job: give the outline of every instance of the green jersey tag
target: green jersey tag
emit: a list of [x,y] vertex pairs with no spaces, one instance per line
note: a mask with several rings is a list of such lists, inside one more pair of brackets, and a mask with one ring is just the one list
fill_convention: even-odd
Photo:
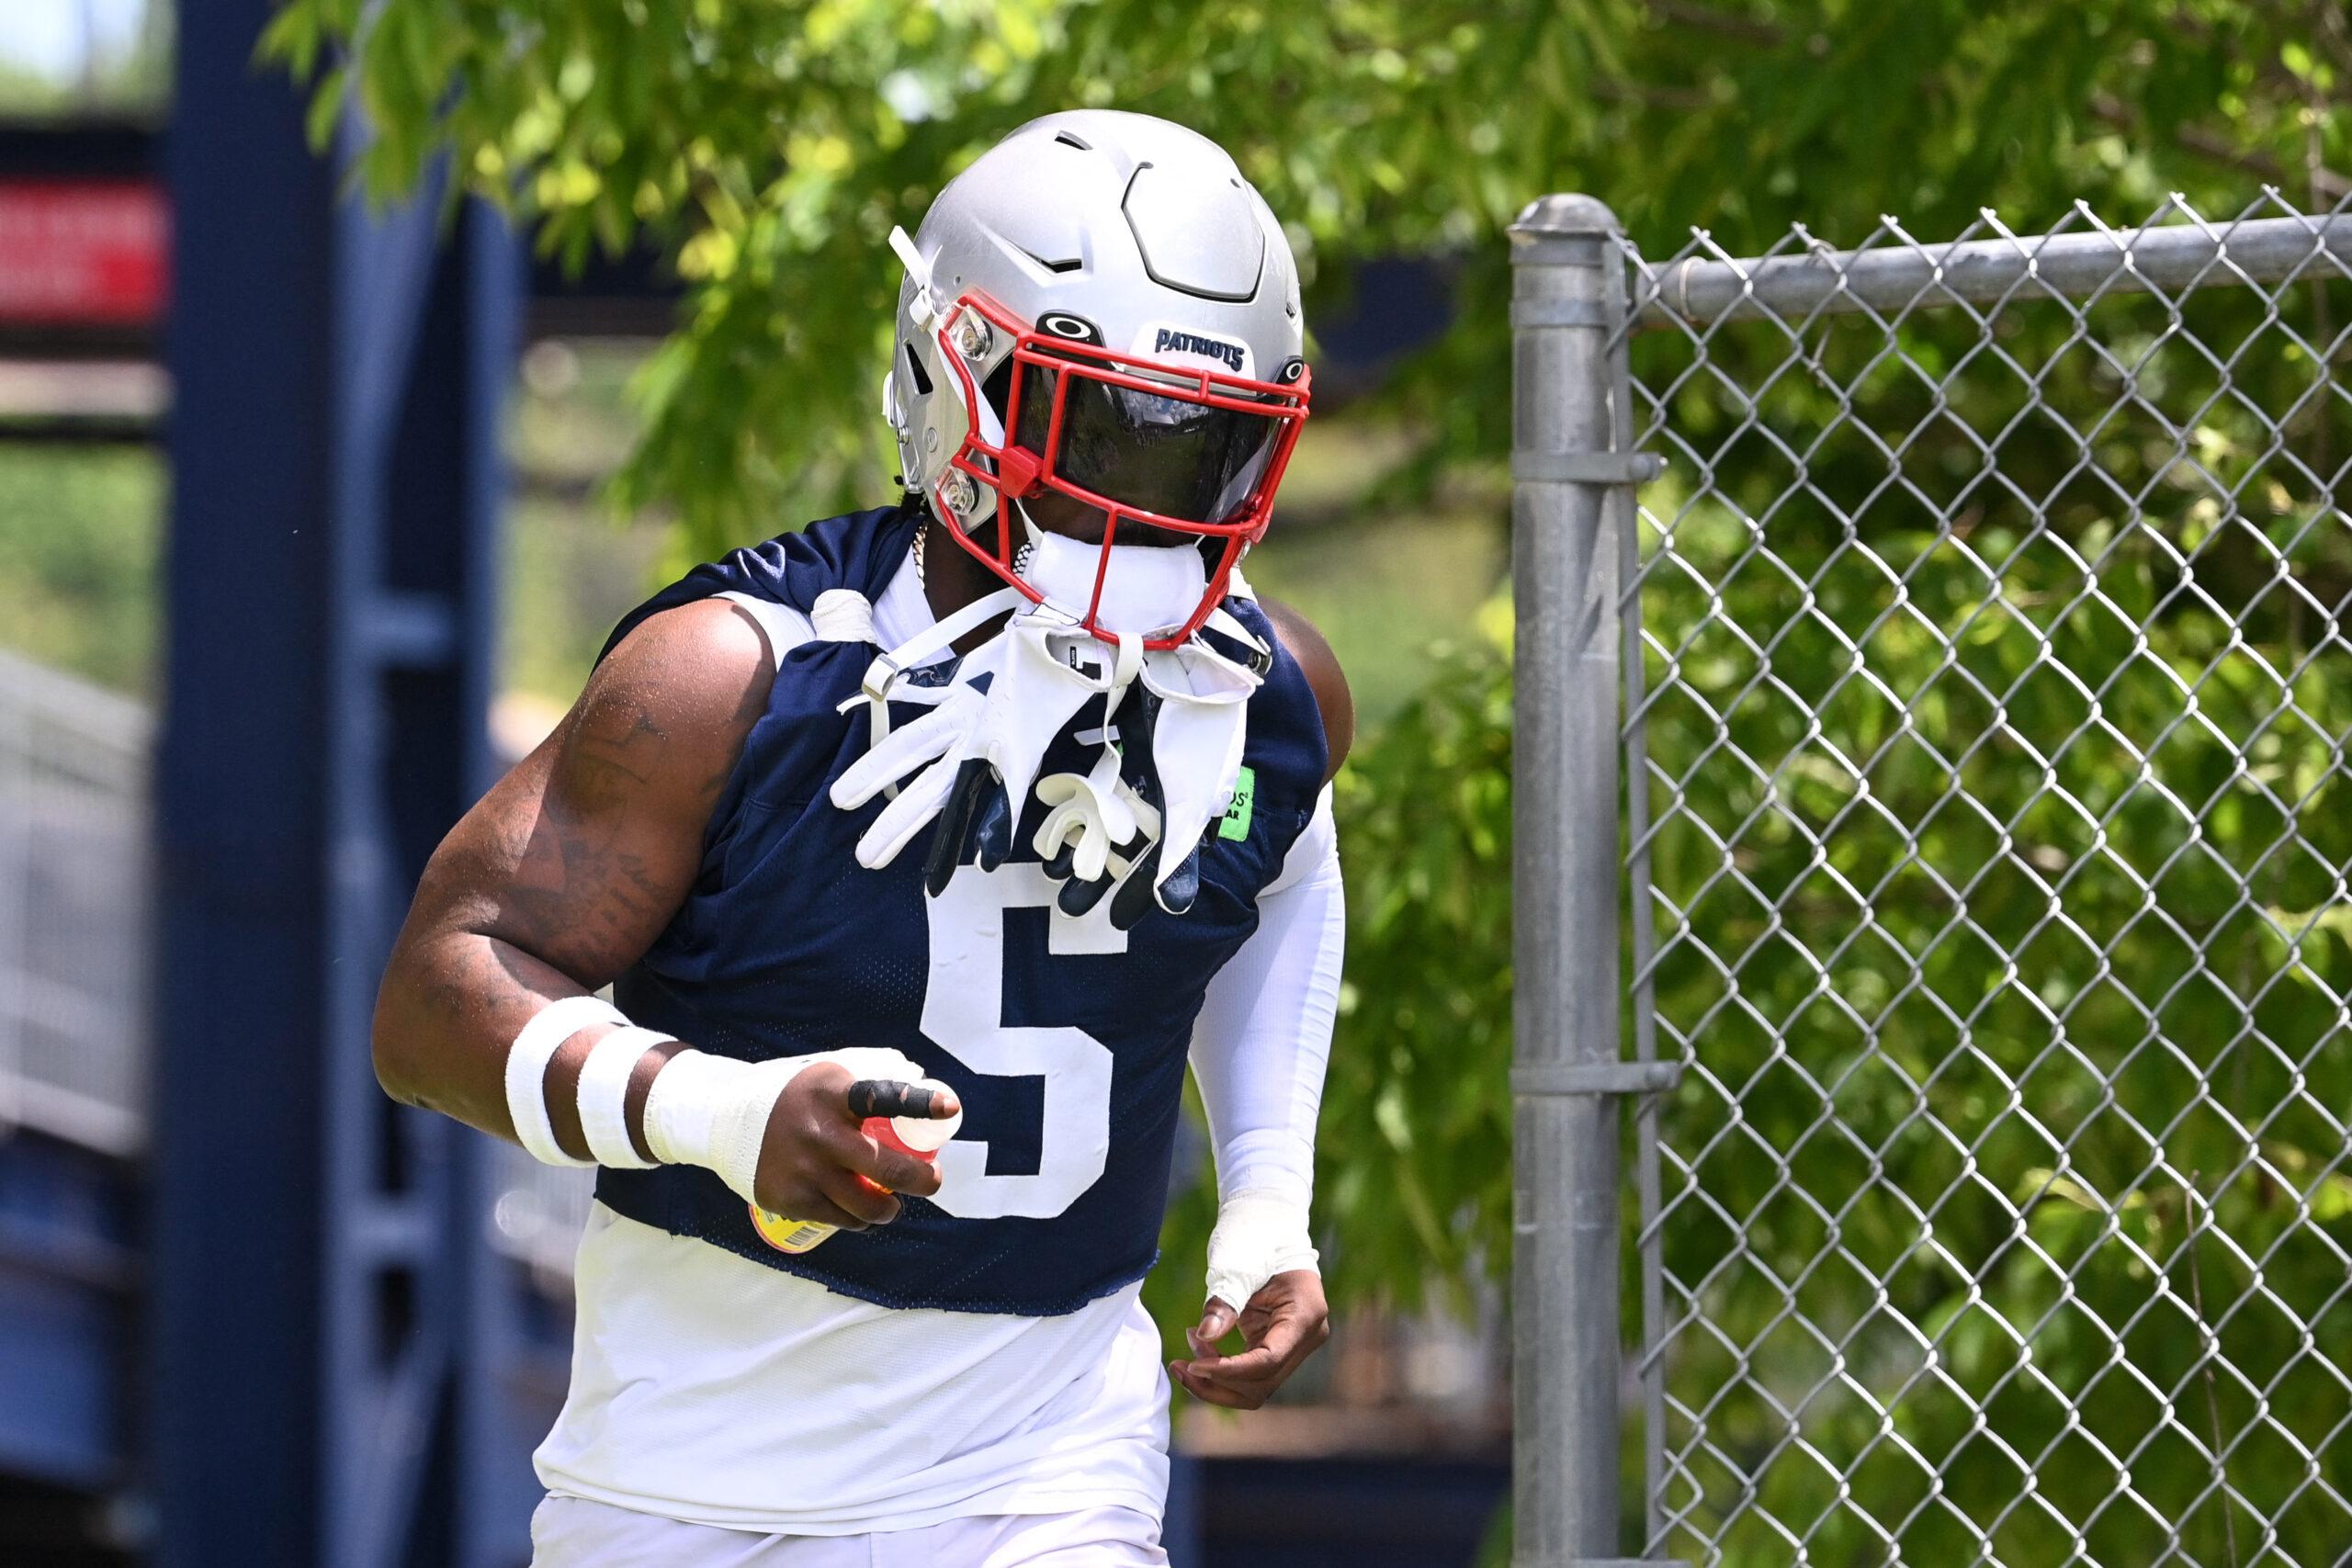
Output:
[[1224,840],[1241,840],[1247,837],[1252,821],[1254,796],[1254,770],[1245,764],[1238,771],[1233,796],[1219,824],[1218,836]]

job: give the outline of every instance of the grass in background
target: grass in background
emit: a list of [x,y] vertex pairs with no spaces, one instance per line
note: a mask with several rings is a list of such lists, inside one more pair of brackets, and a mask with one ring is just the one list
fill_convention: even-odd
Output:
[[135,695],[152,696],[159,692],[157,577],[166,491],[165,466],[160,451],[132,447],[0,444],[0,644],[36,660]]
[[1350,678],[1361,717],[1369,724],[1387,716],[1424,685],[1428,677],[1427,649],[1435,640],[1457,637],[1499,582],[1507,563],[1507,491],[1488,495],[1471,491],[1442,492],[1426,505],[1401,509],[1375,500],[1381,479],[1412,446],[1396,431],[1343,414],[1309,420],[1286,478],[1273,524],[1245,569],[1254,589],[1300,608],[1329,639]]

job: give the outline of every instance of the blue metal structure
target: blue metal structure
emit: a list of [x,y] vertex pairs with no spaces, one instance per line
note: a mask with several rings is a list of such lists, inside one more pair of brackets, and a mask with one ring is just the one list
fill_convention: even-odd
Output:
[[40,1135],[19,1134],[0,1141],[0,1384],[12,1397],[0,1402],[0,1474],[95,1493],[120,1485],[126,1474],[128,1359],[120,1350],[132,1333],[136,1260],[130,1241],[133,1201],[128,1171],[112,1159]]
[[[343,199],[331,163],[307,147],[303,94],[251,59],[273,0],[209,0],[180,8],[176,95],[163,159],[175,212],[167,702],[153,788],[157,879],[152,1093],[147,1142],[0,1129],[0,1562],[154,1562],[168,1568],[514,1568],[527,1557],[527,1515],[538,1494],[526,1461],[563,1391],[565,1312],[489,1240],[491,1145],[447,1120],[394,1106],[375,1085],[367,1043],[376,978],[415,878],[443,831],[488,783],[503,395],[514,355],[526,269],[515,238],[485,209],[445,204],[438,190],[388,214]],[[1281,1561],[1340,1518],[1370,1518],[1364,1493],[1317,1469],[1179,1460],[1166,1540],[1175,1562]],[[1485,1481],[1398,1469],[1374,1489],[1393,1502],[1430,1488],[1451,1500],[1415,1535],[1390,1521],[1358,1542],[1433,1562],[1461,1558]],[[33,888],[60,944],[75,944],[54,889]]]
[[166,354],[175,385],[168,698],[157,780],[162,877],[153,1218],[153,1366],[148,1427],[159,1564],[474,1568],[522,1561],[532,1488],[524,1460],[537,1422],[513,1404],[514,1294],[485,1244],[484,1145],[451,1122],[393,1106],[374,1083],[368,1039],[376,980],[418,871],[440,835],[487,783],[502,393],[513,362],[523,269],[518,247],[492,214],[424,196],[388,214],[341,199],[332,170],[306,146],[300,91],[251,63],[269,0],[213,0],[183,9],[168,172],[175,216],[175,291]]

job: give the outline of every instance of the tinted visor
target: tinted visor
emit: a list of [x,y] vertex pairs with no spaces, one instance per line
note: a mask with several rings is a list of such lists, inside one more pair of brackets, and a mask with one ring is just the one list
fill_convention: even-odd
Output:
[[1223,524],[1245,508],[1266,471],[1283,426],[1279,419],[1114,385],[1077,369],[1066,375],[1032,363],[1024,367],[1016,440],[1028,450],[1044,455],[1057,386],[1065,381],[1059,443],[1051,461],[1054,477],[1117,502],[1182,521]]

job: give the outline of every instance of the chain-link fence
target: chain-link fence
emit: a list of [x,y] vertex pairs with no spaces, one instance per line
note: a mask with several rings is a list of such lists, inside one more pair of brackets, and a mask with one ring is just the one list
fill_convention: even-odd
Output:
[[[2311,1564],[2352,1562],[2352,1022],[2350,529],[2337,492],[2352,446],[2352,402],[2337,378],[2352,312],[2352,217],[2303,216],[2274,198],[2227,222],[2171,204],[2127,231],[2081,211],[2051,233],[2014,235],[1991,216],[1955,243],[1923,246],[1891,220],[1856,250],[1834,253],[1800,231],[1766,258],[1724,256],[1705,238],[1657,263],[1582,214],[1524,227],[1519,296],[1521,527],[1585,525],[1611,547],[1553,592],[1586,608],[1574,651],[1621,637],[1626,827],[1633,1064],[1618,1064],[1615,1020],[1522,1024],[1521,1091],[1534,1100],[1636,1094],[1632,1239],[1645,1517],[1622,1537],[1649,1558],[1697,1563]],[[1589,1560],[1621,1548],[1572,1495],[1562,1545],[1521,1521],[1523,1561]],[[1633,502],[1635,451],[1668,462]],[[1562,405],[1547,385],[1562,373],[1594,383]]]

